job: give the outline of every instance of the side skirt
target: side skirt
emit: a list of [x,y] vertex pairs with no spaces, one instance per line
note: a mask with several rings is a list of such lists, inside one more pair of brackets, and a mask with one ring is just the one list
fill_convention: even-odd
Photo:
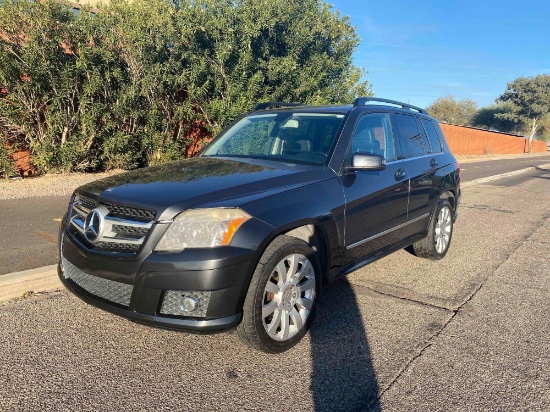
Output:
[[379,251],[350,263],[340,268],[330,277],[331,281],[337,280],[339,278],[355,271],[375,261],[406,247],[411,245],[417,241],[427,237],[427,231],[423,231],[409,237],[398,243],[379,250]]

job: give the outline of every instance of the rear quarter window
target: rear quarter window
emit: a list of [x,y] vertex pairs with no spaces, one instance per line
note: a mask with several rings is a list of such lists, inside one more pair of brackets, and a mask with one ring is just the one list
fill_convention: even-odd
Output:
[[426,132],[431,148],[431,153],[438,153],[442,152],[442,144],[436,129],[432,121],[427,119],[421,119],[422,124]]

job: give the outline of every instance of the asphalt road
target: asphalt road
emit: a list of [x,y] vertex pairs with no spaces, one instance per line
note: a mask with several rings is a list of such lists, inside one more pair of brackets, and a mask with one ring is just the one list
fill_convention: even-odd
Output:
[[64,290],[0,306],[0,410],[13,411],[60,410],[73,411],[197,410],[366,411],[457,411],[476,410],[499,411],[550,411],[550,263],[548,253],[550,234],[550,169],[464,188],[462,207],[448,255],[438,263],[417,258],[401,251],[378,261],[327,287],[323,292],[315,327],[298,346],[281,355],[265,355],[242,346],[233,334],[198,336],[141,326],[91,307]]
[[[38,197],[32,202],[27,199],[0,200],[0,225],[5,235],[0,236],[0,275],[16,272],[57,263],[57,253],[56,242],[59,219],[66,209],[69,197]],[[550,155],[530,158],[495,160],[465,163],[461,167],[461,174],[462,182],[508,172],[516,170],[550,163]]]
[[1,230],[0,241],[0,275],[39,267],[56,263],[58,258],[57,249],[57,235],[60,219],[67,207],[69,197],[39,197],[30,199],[0,200],[0,226]]
[[550,163],[550,154],[543,156],[538,156],[530,158],[504,159],[500,160],[494,160],[466,163],[461,164],[461,181],[469,181],[485,177],[506,173],[525,168],[539,166]]

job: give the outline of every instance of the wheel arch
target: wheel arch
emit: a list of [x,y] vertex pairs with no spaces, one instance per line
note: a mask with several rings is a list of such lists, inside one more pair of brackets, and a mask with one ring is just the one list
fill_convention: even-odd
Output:
[[451,204],[452,208],[453,206],[453,211],[456,210],[456,196],[452,189],[448,188],[447,189],[443,191],[444,192],[440,195],[440,199],[448,199]]
[[327,277],[330,260],[329,252],[330,247],[320,228],[314,224],[303,224],[305,225],[298,226],[279,235],[282,235],[294,237],[302,240],[309,244],[316,253],[322,270],[321,276],[323,281],[323,285],[326,284],[328,277]]
[[316,252],[321,270],[322,285],[325,285],[328,281],[329,268],[337,257],[331,257],[331,252],[334,248],[330,243],[330,236],[323,230],[322,225],[317,222],[305,221],[288,224],[283,227],[273,231],[270,235],[266,237],[259,247],[255,260],[256,264],[267,249],[276,239],[282,236],[288,236],[300,239],[306,242]]

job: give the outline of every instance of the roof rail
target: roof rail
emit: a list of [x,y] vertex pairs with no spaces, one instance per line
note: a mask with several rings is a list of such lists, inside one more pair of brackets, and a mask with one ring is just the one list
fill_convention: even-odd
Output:
[[284,107],[304,106],[306,105],[302,103],[282,102],[265,102],[257,104],[252,110],[254,110],[252,111],[271,109],[269,108]]
[[367,104],[369,102],[376,102],[392,104],[400,107],[404,109],[413,110],[418,112],[422,114],[428,114],[427,111],[421,108],[397,101],[386,99],[370,97],[360,97],[355,99],[354,103],[354,107],[362,106]]

